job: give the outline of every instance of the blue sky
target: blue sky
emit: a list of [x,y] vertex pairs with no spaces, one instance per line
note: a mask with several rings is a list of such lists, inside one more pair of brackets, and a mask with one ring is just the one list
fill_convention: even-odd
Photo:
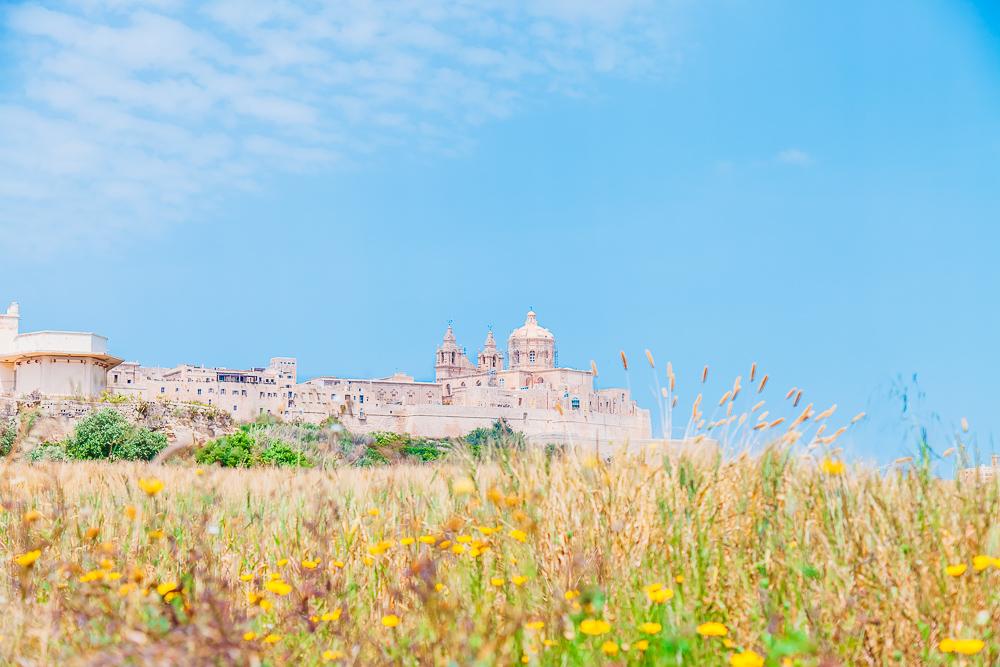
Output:
[[[473,355],[490,324],[504,337],[531,306],[557,335],[561,363],[586,367],[594,358],[605,384],[630,383],[639,401],[652,406],[652,377],[638,362],[645,347],[678,368],[682,413],[696,392],[702,364],[712,367],[706,400],[719,395],[755,361],[771,376],[774,403],[793,385],[820,409],[837,402],[842,419],[864,409],[872,415],[843,442],[847,452],[885,462],[908,453],[907,423],[926,423],[939,450],[964,415],[981,450],[997,450],[1000,319],[1000,13],[985,2],[647,2],[611,1],[338,3],[334,10],[293,2],[77,1],[6,4],[0,11],[0,299],[19,299],[27,328],[93,329],[110,337],[116,354],[152,364],[262,365],[270,355],[296,355],[304,374],[381,375],[400,369],[428,379],[434,350],[449,319]],[[637,362],[627,379],[615,361],[621,348]],[[900,389],[925,396],[901,412]]]

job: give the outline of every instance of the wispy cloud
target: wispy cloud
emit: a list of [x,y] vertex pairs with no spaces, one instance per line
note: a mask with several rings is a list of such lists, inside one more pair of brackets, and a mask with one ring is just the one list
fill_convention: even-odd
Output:
[[3,12],[2,59],[9,63],[0,92],[0,226],[6,246],[14,240],[40,250],[196,218],[234,188],[253,188],[272,170],[315,170],[346,161],[357,161],[389,145],[444,154],[470,142],[476,126],[509,117],[542,95],[583,94],[598,76],[650,76],[666,46],[660,9],[650,3],[626,0],[545,0],[541,2],[409,0],[323,3],[251,0],[82,0],[9,5]]
[[778,163],[795,166],[808,166],[813,163],[813,159],[811,155],[804,151],[797,148],[787,148],[777,153],[774,159]]

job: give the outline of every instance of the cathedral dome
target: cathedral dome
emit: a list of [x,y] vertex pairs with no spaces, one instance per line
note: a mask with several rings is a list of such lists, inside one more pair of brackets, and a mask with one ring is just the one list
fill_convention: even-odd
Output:
[[533,311],[529,311],[524,325],[514,330],[510,335],[510,339],[533,340],[543,339],[546,340],[554,340],[553,334],[547,329],[538,325],[536,313]]

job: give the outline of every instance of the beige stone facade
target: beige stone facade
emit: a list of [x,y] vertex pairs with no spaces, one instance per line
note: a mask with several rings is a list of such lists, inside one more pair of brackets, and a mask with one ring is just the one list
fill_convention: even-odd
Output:
[[988,482],[1000,479],[1000,455],[993,454],[989,465],[986,464],[960,470],[959,475],[960,480],[966,483],[972,483],[977,481]]
[[626,389],[596,389],[591,371],[558,367],[555,336],[539,324],[535,312],[529,312],[523,325],[509,334],[506,353],[498,348],[493,332],[489,331],[474,363],[457,341],[450,325],[434,357],[435,380],[426,383],[404,374],[368,379],[325,376],[299,381],[296,358],[275,356],[265,367],[234,369],[185,364],[171,368],[145,367],[136,362],[125,363],[107,353],[107,339],[90,333],[54,332],[19,333],[19,307],[14,302],[0,318],[0,395],[18,397],[36,393],[42,396],[96,398],[105,391],[155,402],[197,404],[222,410],[240,422],[268,415],[319,422],[334,416],[355,432],[394,431],[429,437],[457,437],[502,418],[533,440],[598,443],[648,439],[651,433],[649,412],[637,406]]
[[92,333],[61,331],[46,331],[20,333],[20,310],[17,302],[12,302],[0,317],[0,395],[19,397],[34,395],[58,397],[96,398],[107,388],[108,372],[122,361],[108,354],[106,338]]

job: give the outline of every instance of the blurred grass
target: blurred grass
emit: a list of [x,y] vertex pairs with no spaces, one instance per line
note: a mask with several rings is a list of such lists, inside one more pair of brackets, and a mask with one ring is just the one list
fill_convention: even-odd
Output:
[[[884,474],[866,467],[829,468],[785,445],[724,460],[709,450],[636,452],[605,461],[583,452],[516,451],[490,463],[458,458],[446,464],[339,470],[230,470],[95,463],[0,466],[0,554],[7,570],[0,587],[0,661],[11,664],[471,664],[886,665],[1000,665],[1000,559],[1000,521],[1000,484],[942,482],[915,465]],[[977,639],[985,644],[974,656],[940,650],[944,639]],[[725,637],[703,637],[696,628],[709,620],[725,624]],[[149,497],[138,486],[139,477],[163,480],[164,490]],[[36,549],[42,553],[30,567],[13,560]],[[287,595],[267,589],[272,579],[289,585]],[[967,563],[960,577],[946,574],[946,566]],[[660,624],[656,632],[643,633],[642,623]],[[392,614],[400,620],[394,628],[382,623]]]

